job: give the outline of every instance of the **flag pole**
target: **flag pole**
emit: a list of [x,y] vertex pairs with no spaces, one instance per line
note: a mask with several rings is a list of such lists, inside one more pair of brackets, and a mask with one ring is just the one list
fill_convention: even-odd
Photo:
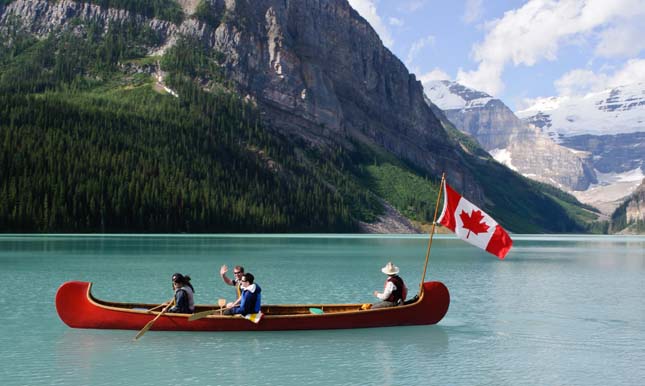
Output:
[[445,173],[442,173],[442,176],[440,184],[434,215],[429,241],[427,249],[426,257],[424,266],[422,279],[420,285],[420,290],[419,294],[421,294],[423,289],[423,285],[425,280],[426,272],[430,254],[430,251],[435,231],[436,222],[439,204],[441,198],[443,187],[445,183]]

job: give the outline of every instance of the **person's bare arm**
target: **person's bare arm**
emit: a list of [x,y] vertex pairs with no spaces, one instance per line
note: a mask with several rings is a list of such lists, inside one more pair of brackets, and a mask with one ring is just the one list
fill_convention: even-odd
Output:
[[238,307],[241,301],[241,296],[237,298],[235,302],[229,302],[226,306],[227,308]]
[[226,276],[228,269],[226,265],[222,265],[220,269],[220,275],[223,281],[227,284],[233,286],[235,285],[233,281]]

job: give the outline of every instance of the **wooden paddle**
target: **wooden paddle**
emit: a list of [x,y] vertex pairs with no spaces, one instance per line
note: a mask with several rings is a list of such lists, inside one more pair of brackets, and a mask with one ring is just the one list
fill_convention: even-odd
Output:
[[152,311],[153,311],[163,306],[164,306],[165,303],[163,303],[159,304],[159,305],[147,310],[147,313],[152,313]]
[[226,304],[226,300],[224,299],[219,299],[218,301],[219,309],[213,309],[192,314],[188,319],[188,321],[192,321],[200,319],[209,315],[215,314],[218,310],[222,316],[223,310],[227,309],[229,308],[223,308]]
[[146,333],[159,318],[172,306],[174,299],[174,297],[168,301],[168,303],[164,309],[153,319],[144,326],[137,334],[134,338],[133,340],[135,341],[137,340]]

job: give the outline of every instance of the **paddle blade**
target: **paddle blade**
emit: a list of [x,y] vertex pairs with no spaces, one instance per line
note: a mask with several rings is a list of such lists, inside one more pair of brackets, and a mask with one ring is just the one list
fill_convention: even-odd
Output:
[[192,314],[188,319],[188,321],[192,321],[197,320],[212,314],[213,314],[220,310],[219,309],[215,309],[213,310],[203,311],[201,312]]
[[156,320],[156,318],[147,323],[137,334],[134,338],[133,340],[137,340],[142,336],[149,330]]
[[318,308],[309,308],[310,313],[318,315],[322,314],[325,312],[322,309]]
[[174,301],[174,297],[168,301],[166,307],[153,319],[146,324],[137,334],[133,340],[134,341],[135,341],[145,334],[151,327],[160,317],[166,313],[173,303]]

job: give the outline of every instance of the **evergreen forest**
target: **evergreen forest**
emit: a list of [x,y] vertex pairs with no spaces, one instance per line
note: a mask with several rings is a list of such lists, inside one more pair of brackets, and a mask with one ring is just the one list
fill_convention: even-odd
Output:
[[[182,40],[161,57],[146,57],[144,47],[154,42],[154,34],[133,22],[111,27],[104,35],[100,23],[85,24],[86,38],[70,32],[52,34],[46,39],[38,40],[14,30],[0,54],[0,231],[29,232],[348,232],[357,230],[357,220],[371,221],[380,212],[381,206],[375,194],[360,186],[361,169],[346,172],[360,162],[341,151],[323,151],[270,132],[261,124],[258,111],[227,88],[219,72],[216,53],[210,53],[194,41]],[[181,98],[159,89],[152,71],[162,69],[166,75],[165,81]],[[211,82],[211,91],[205,91],[196,80]]]

